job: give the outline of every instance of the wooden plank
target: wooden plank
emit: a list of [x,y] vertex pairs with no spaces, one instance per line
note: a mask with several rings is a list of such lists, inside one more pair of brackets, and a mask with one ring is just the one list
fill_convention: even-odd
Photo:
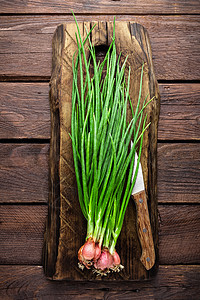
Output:
[[139,300],[160,299],[166,300],[171,299],[180,299],[185,300],[190,299],[197,300],[199,296],[199,288],[200,266],[192,265],[187,266],[160,266],[157,275],[151,281],[137,282],[134,283],[130,282],[124,282],[122,286],[115,282],[109,282],[109,286],[104,282],[93,283],[87,282],[82,283],[78,282],[59,282],[55,283],[46,279],[43,273],[42,267],[38,266],[1,266],[0,273],[0,295],[2,299],[43,299],[48,298],[49,300],[57,298],[68,299],[89,299],[118,299],[131,300],[135,299]]
[[[77,256],[76,247],[80,248],[84,243],[87,225],[80,209],[73,161],[72,144],[68,132],[71,132],[71,91],[68,87],[73,85],[72,60],[73,54],[77,49],[75,34],[76,28],[74,22],[58,26],[53,41],[53,60],[50,96],[52,124],[50,151],[50,166],[49,209],[47,226],[45,235],[46,241],[46,248],[44,248],[44,262],[46,275],[56,280],[70,279],[77,280],[95,280],[97,275],[87,269],[82,272],[74,267]],[[147,102],[154,96],[155,100],[146,107],[145,112],[147,116],[146,123],[151,122],[143,137],[143,147],[141,161],[151,217],[151,226],[153,238],[152,247],[157,252],[157,231],[158,227],[157,218],[157,141],[157,131],[160,103],[160,96],[153,66],[151,48],[148,33],[143,27],[135,23],[123,22],[116,22],[115,27],[115,39],[117,56],[122,54],[122,62],[128,55],[127,64],[132,70],[130,77],[130,94],[134,110],[137,106],[137,98],[140,88],[141,69],[144,62],[144,71],[142,91],[142,100],[148,95]],[[137,230],[133,225],[133,219],[137,217],[135,207],[130,204],[124,223],[124,229],[121,233],[121,244],[125,243],[126,247],[119,248],[119,254],[124,264],[124,269],[119,273],[109,273],[107,280],[132,280],[149,277],[150,273],[142,265],[140,260],[146,260],[141,253],[141,247],[138,239]],[[104,45],[108,46],[112,43],[113,29],[113,22],[99,22],[97,27],[92,31],[91,38],[94,46]],[[83,40],[87,33],[84,26],[91,29],[93,23],[79,23]],[[86,57],[89,57],[89,50],[86,46]],[[134,242],[135,247],[133,253],[130,248]],[[141,110],[144,99],[139,105]],[[127,66],[126,72],[127,76],[129,71]],[[101,129],[97,125],[97,132]],[[155,256],[154,250],[151,259]]]
[[[50,139],[50,110],[48,92],[49,94],[49,87],[48,83],[20,83],[0,82],[0,102],[1,106],[0,125],[0,138],[4,139],[21,138],[37,138]],[[158,130],[158,140],[196,140],[200,138],[200,124],[199,120],[200,110],[199,96],[200,92],[200,84],[159,84],[159,87],[161,95],[161,107]]]
[[[199,20],[198,16],[191,15],[185,16],[133,16],[129,15],[121,16],[117,16],[118,21],[126,21],[137,22],[146,27],[149,33],[151,41],[156,77],[160,80],[199,80],[200,68],[199,54],[200,48],[199,40],[200,40]],[[46,76],[50,77],[51,67],[51,47],[52,37],[57,25],[61,23],[73,21],[72,16],[42,16],[2,16],[0,23],[0,73],[1,77],[8,76],[14,77],[23,76]],[[113,16],[94,16],[89,15],[77,17],[79,21],[104,20],[113,20]]]
[[[200,236],[199,232],[200,220],[200,205],[190,205],[170,206],[160,205],[159,208],[160,221],[159,250],[159,259],[162,264],[177,264],[177,260],[179,264],[187,264],[193,261],[200,262]],[[182,251],[183,247],[185,249]],[[188,244],[188,240],[190,241]]]
[[161,95],[161,108],[159,121],[158,132],[158,139],[163,140],[186,140],[200,139],[200,103],[199,99],[200,89],[200,84],[160,84],[159,87]]
[[[0,202],[11,203],[11,202],[20,203],[34,202],[39,203],[47,203],[48,195],[48,170],[49,148],[49,144],[0,144],[0,191],[1,197]],[[199,143],[167,144],[162,144],[158,143],[158,203],[200,203],[199,197],[200,189],[199,179],[200,159]]]
[[199,299],[200,266],[196,265],[182,266],[160,266],[157,274],[152,280],[141,282],[125,282],[121,284],[114,282],[109,282],[109,288],[106,282],[91,283],[87,282],[82,283],[78,282],[57,282],[55,283],[46,279],[41,266],[22,266],[1,266],[0,271],[0,295],[1,299],[55,299],[60,298],[70,300],[89,299],[111,299],[138,300],[161,299],[165,300],[172,299],[186,300],[191,299],[195,300]]
[[1,198],[1,202],[42,202],[46,203],[48,198],[48,170],[49,148],[48,144],[44,145],[18,144],[1,144],[0,147],[0,182]]
[[199,182],[200,174],[200,148],[199,144],[187,144],[189,143],[178,144],[160,144],[158,150],[158,181],[159,201],[171,203],[176,202],[186,202],[190,199],[191,203],[194,202],[199,202],[200,198],[200,180]]
[[[0,205],[0,241],[1,245],[0,250],[0,264],[42,264],[42,250],[44,238],[44,229],[47,213],[47,205]],[[200,246],[200,238],[199,234],[200,220],[200,205],[159,205],[160,224],[159,235],[159,264],[200,264],[200,254],[199,250]],[[78,252],[78,246],[76,250]]]
[[2,205],[0,211],[0,221],[1,219],[0,228],[1,226],[0,235],[0,241],[1,245],[0,250],[0,264],[41,264],[42,256],[42,250],[44,233],[45,223],[45,219],[47,212],[47,205],[37,206],[39,205],[31,206],[27,205],[23,206],[13,205]]
[[26,0],[23,1],[15,0],[11,2],[4,0],[1,3],[0,13],[10,13],[17,14],[15,13],[43,14],[49,13],[58,14],[62,14],[64,13],[69,14],[71,9],[77,14],[118,14],[127,14],[127,12],[130,14],[173,14],[190,14],[194,13],[196,14],[200,13],[199,3],[198,0],[177,0],[173,1],[173,6],[170,0],[157,0],[156,3],[152,0],[144,0],[133,4],[131,0],[127,0],[123,1],[123,4],[120,0],[116,0],[108,1],[109,0],[91,1],[84,0],[78,1],[73,0],[69,2],[62,0],[57,1],[53,0],[49,2]]
[[50,110],[48,96],[48,84],[38,83],[33,84],[29,83],[0,83],[0,99],[1,107],[0,130],[0,138],[50,138]]

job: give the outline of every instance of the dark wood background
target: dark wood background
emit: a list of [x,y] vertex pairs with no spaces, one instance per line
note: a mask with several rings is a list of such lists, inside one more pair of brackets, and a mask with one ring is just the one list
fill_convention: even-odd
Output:
[[[129,0],[69,1],[61,0],[41,1],[15,0],[11,1],[1,0],[0,7],[0,175],[0,299],[140,299],[199,299],[200,261],[200,136],[200,23],[200,7],[199,0],[148,0],[134,1]],[[147,28],[151,40],[155,70],[161,94],[161,109],[158,133],[158,175],[159,241],[159,269],[157,274],[152,280],[140,282],[106,283],[53,282],[46,279],[41,265],[44,228],[47,211],[48,189],[48,164],[50,129],[50,112],[48,96],[51,67],[51,43],[53,34],[58,24],[72,20],[70,9],[74,10],[78,20],[112,20],[115,14],[117,20],[126,20],[140,23]]]

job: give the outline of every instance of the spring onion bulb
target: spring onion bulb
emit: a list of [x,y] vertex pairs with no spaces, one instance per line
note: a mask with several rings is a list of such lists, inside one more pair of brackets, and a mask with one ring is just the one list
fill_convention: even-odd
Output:
[[[143,73],[143,64],[141,72],[140,88],[136,110],[134,111],[130,99],[129,91],[130,81],[130,67],[126,79],[125,70],[127,58],[121,63],[120,54],[118,58],[115,43],[115,20],[113,30],[113,39],[102,63],[96,61],[95,49],[90,40],[90,34],[93,28],[87,34],[86,39],[82,40],[78,24],[74,15],[77,28],[76,39],[78,47],[72,59],[73,73],[72,100],[71,135],[74,163],[80,207],[87,222],[87,230],[86,243],[78,250],[79,267],[90,269],[100,275],[105,275],[111,271],[119,272],[123,267],[115,247],[122,228],[124,217],[131,194],[135,182],[131,182],[134,164],[135,151],[138,150],[139,163],[141,153],[144,130],[150,125],[145,126],[146,118],[143,114],[144,109],[148,103],[146,98],[140,110]],[[128,122],[127,109],[129,105],[132,112],[132,119]],[[86,57],[85,47],[86,41],[89,45],[90,57]],[[95,70],[91,76],[90,67],[91,62]],[[106,75],[103,77],[103,68],[106,68]],[[130,140],[133,144],[130,150]]]

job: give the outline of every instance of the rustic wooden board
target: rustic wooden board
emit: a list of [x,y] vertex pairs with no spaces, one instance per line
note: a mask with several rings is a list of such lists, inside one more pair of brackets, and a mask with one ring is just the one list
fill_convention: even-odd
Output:
[[[83,243],[85,238],[86,223],[80,209],[77,194],[70,137],[69,136],[71,120],[71,103],[72,69],[71,64],[72,56],[77,48],[75,41],[75,34],[76,28],[74,23],[58,26],[53,39],[53,61],[50,96],[52,123],[52,131],[50,149],[50,187],[48,220],[46,229],[44,251],[44,267],[46,275],[50,278],[60,280],[64,279],[79,280],[95,280],[96,276],[89,270],[79,271],[77,264],[77,251]],[[147,123],[152,123],[145,133],[143,141],[142,163],[146,190],[149,201],[149,208],[156,255],[158,255],[158,233],[157,210],[157,175],[156,162],[157,144],[157,130],[159,111],[159,102],[160,98],[158,88],[153,69],[151,49],[147,32],[140,24],[125,22],[116,22],[116,46],[118,56],[121,52],[123,61],[128,54],[127,66],[131,66],[131,74],[130,95],[135,109],[139,91],[141,67],[145,61],[142,96],[143,101],[148,93],[149,99],[155,96],[155,100],[146,108],[147,118]],[[148,278],[151,273],[146,271],[140,261],[141,249],[137,234],[136,223],[136,212],[134,202],[130,201],[117,247],[125,270],[116,274],[109,274],[108,279],[113,280],[131,280]],[[109,46],[112,39],[113,22],[99,22],[92,33],[92,43],[96,46]],[[94,23],[79,23],[83,37],[86,33],[84,26],[90,28]],[[89,49],[85,54],[89,55]],[[127,67],[125,73],[129,72]]]
[[[60,23],[67,22],[73,22],[73,16],[65,16],[49,15],[31,16],[1,16],[0,23],[0,77],[4,80],[15,80],[20,77],[25,80],[49,79],[51,74],[51,44],[53,32]],[[200,51],[200,24],[198,15],[190,15],[166,16],[162,15],[144,16],[119,15],[116,20],[121,21],[128,21],[140,23],[147,29],[151,37],[151,42],[156,76],[158,80],[200,80],[200,67],[199,55]],[[103,20],[108,21],[113,19],[113,15],[96,15],[95,20]],[[95,16],[89,15],[85,16],[77,16],[79,21],[93,21]]]
[[44,14],[64,14],[71,14],[71,9],[77,14],[108,14],[127,14],[127,12],[130,14],[136,13],[137,14],[158,14],[162,13],[173,14],[185,14],[200,13],[199,4],[198,0],[177,0],[173,1],[173,6],[170,0],[156,0],[156,6],[155,1],[151,0],[143,0],[139,2],[135,2],[133,6],[132,0],[124,0],[122,4],[121,4],[120,0],[92,0],[94,1],[83,0],[79,1],[73,0],[69,2],[64,0],[60,0],[58,1],[54,0],[47,2],[42,1],[24,0],[23,2],[18,0],[9,1],[1,0],[0,13],[8,13],[39,14],[43,13]]
[[[0,203],[47,203],[48,195],[48,170],[49,148],[49,144],[14,144],[0,144],[1,161],[0,159]],[[199,143],[158,143],[158,203],[200,203],[200,184],[199,180],[200,176],[200,152]]]
[[50,139],[50,112],[48,94],[49,86],[48,88],[48,83],[6,83],[0,82],[0,103],[1,107],[0,128],[0,138],[4,139],[15,138],[25,138]]
[[[183,202],[187,203],[190,199],[191,203],[196,202],[200,203],[200,179],[200,144],[191,144],[185,143],[179,144],[175,143],[173,144],[160,144],[158,154],[158,187],[160,198],[159,197],[160,202],[166,202],[171,203],[176,202]],[[195,181],[198,184],[194,184]]]
[[[19,139],[23,138],[50,139],[50,111],[48,95],[49,85],[47,82],[42,83],[0,82],[0,99],[1,107],[0,130],[0,139]],[[196,83],[181,83],[165,84],[160,83],[159,88],[161,96],[161,106],[158,129],[158,140],[196,140],[200,139],[200,121],[199,123],[200,107],[199,97],[200,91],[200,84]]]
[[[199,0],[157,0],[136,1],[132,6],[132,0],[114,1],[109,0],[79,1],[51,0],[50,2],[27,0],[21,1],[17,0],[9,1],[1,0],[0,35],[0,81],[18,81],[13,88],[1,86],[0,91],[3,95],[3,104],[9,103],[9,108],[1,106],[3,119],[1,124],[0,133],[2,139],[13,138],[26,138],[31,140],[0,140],[5,144],[1,145],[0,178],[0,201],[6,202],[5,209],[12,202],[13,212],[9,218],[9,209],[4,211],[5,215],[4,220],[9,219],[8,223],[12,222],[11,231],[7,230],[9,224],[4,227],[5,232],[0,240],[0,244],[8,239],[7,247],[2,250],[1,257],[5,257],[8,264],[0,267],[0,299],[7,299],[84,299],[121,299],[125,300],[140,299],[199,299],[199,265],[182,265],[160,266],[156,277],[152,281],[118,283],[108,282],[89,283],[65,282],[52,282],[46,279],[40,266],[9,265],[9,261],[15,264],[41,263],[42,233],[47,207],[43,206],[47,197],[47,181],[48,171],[46,162],[47,158],[48,145],[39,144],[47,141],[32,140],[29,138],[49,138],[50,127],[47,92],[48,86],[42,92],[44,97],[40,99],[36,92],[40,90],[40,83],[30,83],[30,89],[22,86],[22,81],[28,82],[49,80],[50,74],[52,34],[58,24],[72,20],[71,13],[67,8],[73,8],[80,21],[94,19],[94,14],[98,14],[95,18],[107,21],[113,19],[112,14],[117,15],[117,20],[129,20],[140,23],[148,29],[151,38],[156,77],[160,80],[169,80],[173,83],[168,90],[168,82],[164,83],[164,90],[160,84],[162,101],[158,137],[165,142],[159,145],[158,154],[158,201],[168,204],[160,208],[166,213],[160,215],[162,222],[160,234],[160,263],[200,263],[199,256],[195,253],[200,247],[197,243],[198,233],[193,236],[193,227],[199,226],[199,216],[195,213],[199,206],[187,205],[188,210],[180,203],[198,203],[200,198],[196,192],[199,188],[199,174],[195,174],[199,167],[199,161],[196,156],[199,150],[199,143],[174,143],[176,139],[182,140],[199,139],[199,117],[198,108],[195,103],[199,102],[199,90],[195,90],[185,82],[178,84],[180,80],[199,80],[199,52],[199,32]],[[173,243],[173,250],[179,249],[180,253],[174,257],[169,245]],[[168,179],[173,177],[172,187],[169,191]],[[39,222],[35,216],[44,212]],[[16,203],[29,203],[24,213],[25,206]],[[172,214],[172,226],[167,218]],[[172,160],[171,151],[178,160]],[[34,210],[35,203],[42,203],[37,206],[38,210]],[[38,118],[38,127],[36,127],[36,114]],[[25,102],[19,104],[18,98]],[[178,206],[169,204],[179,202]],[[30,238],[33,230],[33,240]],[[25,216],[24,222],[20,217]],[[43,118],[39,112],[43,111]],[[12,142],[21,144],[7,144]],[[197,87],[198,83],[192,85]]]
[[171,299],[186,300],[190,299],[197,300],[199,299],[200,266],[196,265],[186,266],[160,266],[157,275],[151,281],[135,282],[123,282],[123,287],[116,282],[109,282],[109,285],[105,282],[92,283],[88,282],[65,282],[53,282],[46,279],[43,273],[42,267],[38,266],[9,266],[1,266],[0,271],[0,295],[1,299],[44,299],[53,300],[57,299],[68,300],[84,300],[109,299],[138,300],[150,300],[158,299],[167,300]]
[[29,203],[33,202],[46,203],[48,198],[48,171],[49,149],[49,144],[0,144],[0,152],[1,156],[0,163],[0,192],[1,196],[0,202],[12,203],[19,202],[24,203],[28,202]]
[[158,139],[167,140],[187,140],[200,139],[200,103],[199,99],[200,89],[200,84],[160,84],[159,86],[162,99],[158,130]]
[[[186,264],[194,259],[200,260],[199,242],[200,243],[199,225],[200,221],[200,206],[194,205],[189,206],[187,205],[181,205],[180,207],[174,206],[168,206],[167,209],[164,205],[159,207],[159,211],[161,219],[159,247],[160,252],[160,261],[164,264],[177,264],[177,259],[179,262],[179,264]],[[186,246],[187,242],[186,241],[189,237],[190,243]],[[166,250],[167,252],[168,259],[166,259],[165,252]],[[183,247],[187,247],[187,251],[186,249],[182,250]],[[166,216],[162,219],[162,215]],[[180,257],[180,252],[183,254]],[[167,236],[167,239],[164,238]]]
[[[47,205],[32,205],[28,204],[24,205],[10,204],[5,205],[0,205],[0,239],[1,243],[0,252],[0,265],[5,264],[10,265],[16,264],[27,265],[42,265],[42,260],[43,234],[45,225],[45,221],[48,209]],[[185,265],[192,264],[200,264],[200,239],[199,235],[200,219],[200,206],[195,204],[181,205],[166,205],[161,204],[158,205],[159,217],[159,264],[162,265],[175,264],[173,265],[181,264]]]

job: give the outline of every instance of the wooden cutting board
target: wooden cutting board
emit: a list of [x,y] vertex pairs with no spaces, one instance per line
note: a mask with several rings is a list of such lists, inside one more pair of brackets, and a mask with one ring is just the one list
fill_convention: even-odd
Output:
[[[157,195],[157,129],[159,113],[160,97],[157,83],[154,72],[151,48],[148,34],[144,27],[136,23],[124,22],[116,22],[116,46],[118,55],[122,51],[122,60],[128,55],[127,67],[131,65],[131,76],[130,93],[134,108],[136,106],[139,88],[141,69],[143,62],[145,63],[143,80],[142,101],[149,93],[149,99],[155,95],[155,100],[150,103],[146,110],[148,114],[147,123],[151,121],[151,125],[145,133],[143,142],[142,163],[146,191],[156,254],[156,263],[152,271],[146,271],[140,260],[141,252],[140,243],[138,239],[136,224],[136,211],[134,201],[130,200],[122,230],[116,249],[120,255],[124,268],[122,272],[109,275],[105,278],[98,278],[89,270],[81,271],[78,267],[77,251],[84,242],[86,234],[86,222],[79,207],[73,161],[71,142],[69,135],[71,118],[72,66],[72,57],[77,47],[75,40],[76,27],[74,22],[58,26],[53,38],[52,75],[50,85],[51,129],[50,158],[49,193],[49,204],[44,243],[43,256],[44,269],[47,277],[57,280],[138,280],[150,278],[158,266],[158,228]],[[104,55],[105,49],[111,43],[113,31],[113,22],[97,22],[98,24],[92,32],[92,42],[97,48],[98,56]],[[86,36],[85,25],[89,30],[95,22],[79,23],[82,36]]]

